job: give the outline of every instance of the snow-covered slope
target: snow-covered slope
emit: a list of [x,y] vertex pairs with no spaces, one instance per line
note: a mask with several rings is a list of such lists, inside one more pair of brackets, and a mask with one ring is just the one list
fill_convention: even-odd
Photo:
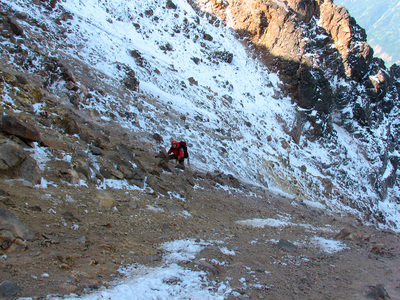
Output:
[[[18,22],[26,29],[25,34],[38,43],[43,53],[67,62],[73,60],[93,68],[91,76],[96,76],[97,86],[86,83],[84,72],[76,72],[77,81],[85,83],[94,97],[88,99],[84,107],[99,111],[104,122],[113,119],[134,132],[157,133],[163,137],[167,148],[169,139],[185,139],[190,145],[192,167],[208,170],[218,169],[247,181],[307,200],[322,203],[328,209],[363,212],[366,221],[374,221],[375,214],[380,214],[394,227],[400,226],[399,208],[394,199],[398,199],[399,193],[397,185],[388,192],[385,202],[381,201],[375,183],[383,178],[372,179],[367,176],[383,166],[378,150],[386,145],[380,139],[387,129],[383,126],[375,141],[360,142],[339,125],[334,125],[334,135],[325,141],[302,140],[296,145],[288,133],[295,127],[298,108],[282,92],[278,76],[266,69],[236,37],[233,31],[211,16],[197,12],[185,0],[165,1],[152,0],[130,1],[67,0],[58,2],[53,10],[44,8],[25,0],[12,1],[0,0],[17,11],[28,15],[27,20]],[[127,90],[122,84],[127,72],[132,69],[140,83],[138,92]],[[49,87],[54,93],[62,93],[66,86],[55,83]],[[44,31],[28,30],[32,19],[40,24]],[[40,58],[35,58],[30,71],[35,72],[41,63]],[[373,157],[377,159],[372,162],[365,157]],[[38,36],[52,37],[48,41]]]

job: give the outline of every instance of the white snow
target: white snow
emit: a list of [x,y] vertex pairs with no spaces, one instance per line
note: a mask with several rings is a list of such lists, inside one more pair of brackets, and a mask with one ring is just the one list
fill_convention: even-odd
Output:
[[[223,282],[219,283],[211,282],[207,281],[206,272],[202,271],[194,271],[176,264],[180,262],[188,262],[194,259],[196,254],[204,248],[208,243],[203,241],[185,240],[179,240],[162,244],[161,247],[165,252],[163,259],[163,265],[159,267],[148,267],[141,265],[134,265],[120,270],[120,273],[125,275],[125,280],[116,283],[113,287],[80,297],[72,295],[63,299],[77,299],[94,300],[100,299],[131,300],[164,299],[224,299],[231,291],[229,285]],[[52,297],[54,300],[60,298]]]
[[260,228],[264,228],[265,226],[274,227],[281,227],[288,226],[292,223],[285,221],[283,221],[275,219],[270,218],[268,219],[262,219],[254,218],[256,219],[247,220],[243,220],[237,221],[238,224],[243,225]]
[[310,241],[313,246],[319,249],[323,252],[330,254],[331,254],[344,250],[348,248],[345,244],[340,241],[328,239],[321,237],[314,236]]
[[331,232],[332,230],[333,229],[326,225],[329,228],[323,227],[318,227],[308,224],[292,222],[289,221],[290,218],[286,217],[282,217],[280,220],[271,218],[263,219],[258,218],[243,220],[235,221],[239,224],[245,226],[258,228],[273,227],[279,228],[280,227],[289,227],[297,226],[305,228],[310,231],[314,231]]

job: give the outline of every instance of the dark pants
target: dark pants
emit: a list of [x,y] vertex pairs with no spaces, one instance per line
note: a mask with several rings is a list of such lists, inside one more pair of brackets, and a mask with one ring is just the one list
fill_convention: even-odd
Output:
[[180,165],[184,166],[184,159],[180,160],[178,160],[178,158],[173,155],[169,155],[168,158],[169,160],[174,159],[178,161]]

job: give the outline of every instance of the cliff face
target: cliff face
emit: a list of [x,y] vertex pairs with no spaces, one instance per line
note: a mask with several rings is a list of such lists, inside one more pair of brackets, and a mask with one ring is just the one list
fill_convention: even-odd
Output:
[[[246,0],[242,1],[216,1],[198,0],[197,4],[206,11],[216,15],[220,18],[258,49],[262,59],[270,66],[281,71],[282,77],[287,84],[295,101],[303,108],[316,108],[328,112],[331,105],[317,106],[318,98],[324,102],[332,104],[332,98],[337,98],[335,102],[341,102],[340,95],[334,92],[335,87],[326,82],[323,77],[329,81],[335,76],[356,81],[369,89],[369,99],[382,99],[386,91],[386,87],[389,77],[382,61],[373,57],[373,51],[367,43],[365,30],[359,26],[344,7],[337,6],[331,1],[298,0],[284,1],[275,0],[263,1]],[[311,72],[315,78],[316,72],[321,82],[308,80]],[[318,90],[318,86],[323,90]]]
[[395,64],[400,64],[400,48],[398,42],[398,37],[400,33],[400,29],[398,25],[400,21],[400,1],[396,0],[381,1],[367,0],[337,0],[334,2],[338,5],[345,6],[357,21],[366,31],[368,35],[368,41],[374,50],[374,55],[385,60],[388,66]]

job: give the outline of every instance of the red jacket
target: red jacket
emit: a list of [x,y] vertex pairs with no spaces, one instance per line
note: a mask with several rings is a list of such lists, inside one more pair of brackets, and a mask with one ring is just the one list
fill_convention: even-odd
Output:
[[168,152],[168,155],[172,153],[173,153],[174,157],[179,160],[183,160],[184,158],[184,153],[182,148],[180,148],[180,144],[179,143],[175,143],[178,145],[175,148],[171,147]]

